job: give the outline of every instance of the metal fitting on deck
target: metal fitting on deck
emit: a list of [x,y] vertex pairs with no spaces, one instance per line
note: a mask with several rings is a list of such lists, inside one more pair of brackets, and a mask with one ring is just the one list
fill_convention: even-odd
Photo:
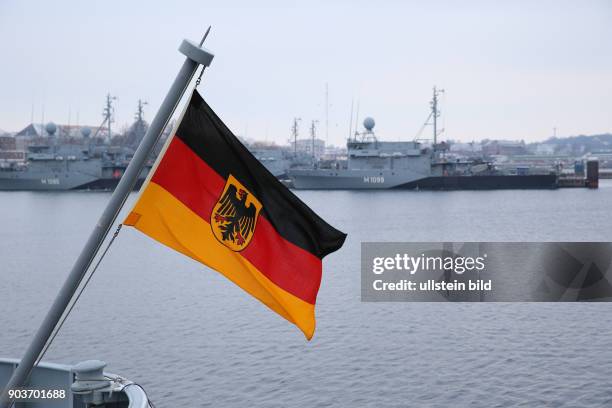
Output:
[[96,405],[104,404],[104,394],[102,390],[107,388],[111,385],[111,381],[104,375],[105,362],[98,360],[88,360],[75,365],[72,370],[75,375],[75,380],[71,387],[71,391],[75,394],[82,395],[84,402]]

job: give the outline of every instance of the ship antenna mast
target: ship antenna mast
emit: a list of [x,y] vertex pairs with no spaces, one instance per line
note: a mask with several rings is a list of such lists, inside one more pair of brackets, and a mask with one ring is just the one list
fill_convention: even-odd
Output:
[[299,126],[298,124],[301,120],[301,118],[294,118],[293,124],[291,129],[293,138],[294,150],[294,156],[297,156],[297,140],[299,132]]
[[433,90],[433,98],[431,102],[431,108],[432,110],[431,114],[433,121],[433,150],[436,151],[438,131],[437,126],[437,118],[441,115],[438,106],[438,101],[439,103],[438,96],[445,91],[442,89],[437,89],[434,85]]
[[325,140],[326,144],[328,143],[329,133],[329,92],[328,83],[326,83],[325,86]]
[[149,103],[140,99],[138,101],[137,111],[135,117],[136,122],[133,129],[136,135],[137,140],[139,142],[146,132],[146,128],[144,120],[144,106]]
[[348,138],[350,142],[352,135],[353,116],[354,104],[354,99],[352,99],[351,102],[350,118],[349,125],[349,136]]
[[355,120],[355,141],[357,138],[358,132],[357,128],[358,130],[359,111],[360,107],[360,100],[357,101],[357,106]]
[[316,125],[318,122],[318,120],[312,120],[310,130],[312,146],[312,153],[313,167],[315,163],[315,147],[316,129]]
[[113,122],[113,118],[112,118],[114,111],[114,109],[112,105],[112,101],[117,99],[117,97],[113,96],[111,96],[108,92],[106,99],[106,104],[103,113],[104,120],[107,124],[108,138],[108,143],[112,142],[111,141],[112,136],[111,129],[111,123]]
[[138,104],[136,116],[135,118],[138,123],[140,123],[143,121],[144,115],[144,105],[146,105],[149,103],[140,99],[138,100]]

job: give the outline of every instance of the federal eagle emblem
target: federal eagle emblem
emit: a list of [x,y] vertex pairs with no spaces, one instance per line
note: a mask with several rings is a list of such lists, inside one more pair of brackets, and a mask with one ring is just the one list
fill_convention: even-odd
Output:
[[214,234],[218,241],[234,251],[241,251],[249,244],[254,233],[258,216],[261,209],[262,205],[253,194],[249,191],[235,178],[231,175],[229,175],[224,189],[211,214],[211,227]]

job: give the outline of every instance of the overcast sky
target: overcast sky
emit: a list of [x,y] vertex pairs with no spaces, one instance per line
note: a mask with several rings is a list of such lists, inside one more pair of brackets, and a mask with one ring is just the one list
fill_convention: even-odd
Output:
[[549,137],[556,126],[558,136],[612,132],[612,1],[424,1],[208,1],[50,1],[0,0],[0,130],[21,130],[31,119],[33,106],[34,120],[40,123],[44,105],[44,120],[59,123],[100,124],[106,92],[116,96],[116,129],[132,122],[139,97],[149,102],[145,117],[150,121],[184,59],[176,49],[184,37],[198,41],[209,24],[214,27],[205,45],[217,55],[199,90],[236,134],[283,144],[288,138],[293,117],[302,117],[301,135],[306,135],[311,120],[319,120],[319,136],[325,138],[325,84],[329,83],[329,142],[342,145],[348,133],[352,98],[359,107],[360,121],[366,114],[375,118],[378,138],[412,140],[427,117],[433,84],[447,90],[441,101],[442,121],[448,138],[468,141],[489,138],[540,140]]

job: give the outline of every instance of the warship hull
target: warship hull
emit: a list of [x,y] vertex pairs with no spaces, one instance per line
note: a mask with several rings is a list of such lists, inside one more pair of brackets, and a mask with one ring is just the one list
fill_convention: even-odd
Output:
[[95,166],[90,167],[86,166],[90,168],[84,170],[66,167],[66,170],[58,171],[50,171],[46,168],[39,171],[36,169],[5,171],[0,171],[0,191],[61,191],[78,189],[95,182],[100,179],[100,170],[96,171]]
[[[23,171],[6,171],[0,173],[0,191],[58,191],[81,190],[93,190],[112,191],[118,184],[121,177],[103,177],[85,173],[70,171],[59,173]],[[139,189],[146,177],[146,172],[142,173],[133,189]]]
[[555,189],[559,187],[558,182],[558,177],[555,175],[475,175],[471,176],[452,176],[430,177],[400,185],[394,188],[401,189],[442,190],[484,190],[507,189]]
[[314,169],[308,170],[302,169],[289,171],[289,176],[292,182],[293,187],[297,189],[319,189],[324,190],[345,189],[349,190],[356,189],[373,189],[380,190],[396,188],[404,184],[422,179],[426,176],[417,172],[403,172],[401,173],[383,170],[376,172],[369,170],[330,170]]
[[430,176],[412,172],[372,171],[340,170],[324,171],[323,170],[299,170],[290,172],[291,179],[293,188],[298,189],[325,190],[374,190],[397,189],[422,190],[482,190],[505,189],[553,189],[558,188],[558,177],[552,174],[548,175],[483,175],[449,176]]
[[[129,162],[118,164],[108,165],[98,158],[82,160],[73,159],[69,160],[36,160],[28,162],[27,165],[0,168],[0,191],[57,191],[80,190],[113,190],[118,184]],[[146,166],[141,173],[135,188],[139,188],[147,176],[150,166]]]
[[[111,191],[115,189],[119,183],[120,179],[114,178],[102,178],[86,184],[79,187],[74,190],[90,190]],[[145,177],[140,177],[133,188],[133,190],[137,190],[141,187],[145,180]]]
[[[0,191],[68,191],[79,190],[102,191],[111,191],[115,189],[120,179],[100,179],[80,178],[72,176],[70,178],[60,179],[52,179],[50,183],[41,183],[40,179],[0,179]],[[138,190],[142,185],[145,179],[139,179],[133,189]]]

